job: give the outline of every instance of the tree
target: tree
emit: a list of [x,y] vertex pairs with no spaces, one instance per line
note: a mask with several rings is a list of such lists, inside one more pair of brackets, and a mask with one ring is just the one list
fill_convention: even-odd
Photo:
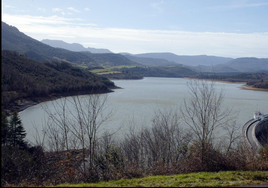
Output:
[[26,132],[23,126],[19,116],[16,110],[12,114],[11,118],[9,122],[8,135],[8,145],[11,146],[15,147],[24,148],[26,144],[26,141],[25,143],[24,139],[26,136]]
[[[233,110],[223,107],[224,97],[223,91],[217,92],[215,88],[215,82],[204,81],[193,80],[195,81],[190,81],[187,85],[190,91],[190,98],[188,101],[184,98],[184,102],[181,108],[181,113],[182,119],[187,126],[189,127],[193,134],[195,143],[200,152],[201,162],[202,169],[204,169],[206,164],[204,164],[210,160],[206,158],[206,155],[214,149],[215,143],[216,131],[227,126],[233,122],[234,114]],[[231,147],[229,144],[229,149]],[[230,144],[232,144],[231,140]]]
[[46,105],[45,110],[49,116],[50,120],[46,126],[45,132],[50,141],[50,145],[54,147],[57,151],[61,150],[82,149],[82,155],[84,159],[88,159],[87,162],[84,160],[82,165],[84,176],[87,173],[86,168],[89,167],[88,171],[90,175],[93,173],[94,165],[94,161],[98,139],[100,129],[103,123],[107,121],[111,116],[112,111],[106,111],[107,94],[93,94],[85,96],[76,96],[65,98],[55,101],[54,100],[53,106],[54,110],[49,109]]
[[9,125],[7,117],[5,112],[2,110],[1,113],[2,113],[1,120],[1,141],[2,145],[6,145],[9,131]]

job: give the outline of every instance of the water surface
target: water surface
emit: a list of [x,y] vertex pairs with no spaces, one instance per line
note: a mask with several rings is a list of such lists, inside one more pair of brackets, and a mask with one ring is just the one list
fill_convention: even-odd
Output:
[[[108,94],[107,111],[112,110],[113,115],[109,122],[103,124],[102,128],[110,131],[120,129],[117,133],[118,138],[122,136],[126,132],[128,132],[130,126],[134,125],[138,128],[144,126],[151,126],[151,121],[153,118],[157,109],[161,109],[178,108],[184,100],[189,97],[189,91],[186,83],[190,81],[189,79],[179,78],[155,78],[147,77],[141,80],[114,80],[115,84],[124,89],[115,89],[114,92]],[[230,107],[239,112],[237,119],[237,123],[242,127],[249,119],[253,118],[253,113],[258,110],[266,114],[268,113],[268,92],[264,91],[245,90],[241,89],[244,84],[236,83],[228,83],[216,82],[215,86],[218,91],[223,90],[225,94],[224,106],[230,108]],[[20,116],[27,133],[27,139],[32,142],[34,142],[36,133],[35,127],[41,134],[42,127],[48,117],[43,109],[44,105],[46,105],[53,111],[52,103],[56,101],[50,101],[41,103],[31,107],[19,113]],[[86,95],[81,97],[87,97]]]

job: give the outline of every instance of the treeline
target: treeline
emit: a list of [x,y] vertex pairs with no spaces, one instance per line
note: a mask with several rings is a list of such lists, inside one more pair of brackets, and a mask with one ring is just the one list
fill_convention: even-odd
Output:
[[268,89],[268,74],[266,73],[219,73],[217,74],[213,73],[201,73],[195,78],[208,79],[213,79],[222,81],[235,82],[246,82],[247,85],[252,86],[255,88],[261,88]]
[[54,93],[55,94],[61,94],[73,92],[78,94],[80,92],[88,93],[93,92],[106,92],[110,91],[109,87],[114,87],[114,83],[103,77],[97,76],[89,72],[89,71],[74,67],[70,64],[65,62],[39,62],[31,60],[16,52],[6,51],[2,51],[1,57],[2,59],[1,81],[2,97],[2,105],[6,107],[11,103],[18,99],[30,97],[44,97]]
[[146,67],[138,66],[131,68],[122,68],[119,70],[123,73],[118,74],[114,74],[104,75],[107,77],[113,79],[140,79],[144,77],[174,77],[181,78],[185,77],[196,76],[197,74],[196,72],[184,67],[177,65],[179,66],[173,66],[153,67]]
[[122,69],[122,71],[129,72],[136,72],[144,76],[145,77],[186,77],[196,75],[196,72],[184,67],[180,66],[164,66],[162,67],[146,67],[148,68],[140,67],[136,67],[128,69]]

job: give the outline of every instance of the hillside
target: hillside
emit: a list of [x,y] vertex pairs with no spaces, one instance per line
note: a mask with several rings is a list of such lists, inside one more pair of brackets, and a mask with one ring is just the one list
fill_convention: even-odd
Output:
[[205,72],[222,73],[236,73],[240,72],[236,69],[234,69],[224,64],[217,64],[219,65],[211,66],[200,65],[194,66],[185,66],[195,71],[200,72]]
[[186,66],[194,70],[200,72],[210,72],[221,73],[225,72],[228,73],[232,72],[243,73],[250,73],[263,72],[268,71],[268,58],[236,58],[238,59],[234,59],[226,63],[213,66],[197,65],[199,66]]
[[65,49],[71,51],[79,52],[83,51],[87,51],[93,53],[113,53],[109,50],[107,49],[103,49],[89,48],[91,47],[86,48],[80,44],[76,43],[72,43],[72,44],[64,42],[64,41],[59,40],[55,40],[43,39],[41,42],[55,48],[60,48]]
[[171,77],[175,78],[192,77],[197,77],[198,75],[198,73],[194,71],[184,67],[178,65],[176,66],[168,66],[148,67],[138,67],[126,68],[122,68],[120,69],[121,73],[114,74],[108,75],[104,75],[111,79],[140,79],[143,77]]
[[178,65],[178,63],[170,61],[165,59],[155,58],[142,57],[138,57],[133,55],[124,55],[124,56],[132,61],[136,62],[142,65],[151,67],[160,66],[171,66]]
[[[107,58],[105,60],[109,59],[114,57],[118,59],[119,56],[114,54],[115,55],[109,54],[109,55],[106,53],[112,53],[110,50],[106,49],[86,48],[81,45],[82,44],[74,43],[70,44],[60,40],[53,40],[45,39],[41,41],[43,43],[52,46],[50,47],[60,48],[68,50],[75,52],[84,52],[97,53],[95,54],[87,54],[91,57],[96,60],[102,61],[103,63],[102,59],[99,58],[104,56],[98,56],[97,54],[101,53],[103,55],[104,53]],[[146,66],[163,66],[174,65],[178,65],[178,63],[170,61],[165,59],[157,58],[152,58],[144,57],[146,58],[136,56],[134,55],[127,55],[122,53],[121,55],[125,56],[128,59],[132,61],[140,64]],[[120,58],[119,61],[122,61],[123,58],[121,56],[121,60]],[[110,63],[110,66],[118,66],[116,65],[111,65]]]
[[72,63],[86,67],[95,67],[102,66],[103,64],[111,66],[115,64],[126,65],[138,65],[137,63],[133,62],[126,58],[122,55],[118,54],[113,54],[112,58],[107,58],[107,54],[93,54],[88,52],[84,53],[80,52],[74,52],[67,50],[59,48],[54,48],[50,46],[36,40],[28,36],[21,32],[16,28],[8,25],[2,21],[2,50],[18,51],[21,54],[26,54],[28,58],[38,61],[52,60],[57,61],[64,61]]
[[255,58],[251,57],[253,58],[238,58],[233,60],[226,63],[224,64],[227,66],[233,69],[235,69],[239,71],[240,72],[258,72],[266,70],[267,72],[268,68],[268,58]]
[[138,57],[157,58],[164,59],[175,62],[179,64],[188,65],[186,66],[204,65],[211,66],[225,63],[233,59],[231,58],[220,57],[212,56],[201,55],[195,56],[187,56],[183,55],[181,56],[171,53],[146,53],[142,54],[137,54],[134,56]]
[[51,95],[66,95],[99,92],[108,92],[110,91],[109,87],[114,87],[114,83],[105,78],[97,76],[84,69],[76,68],[65,62],[45,62],[43,63],[35,61],[21,55],[16,52],[6,51],[2,51],[1,57],[2,59],[2,70],[1,74],[2,84],[1,86],[2,90],[2,105],[8,110],[12,105],[16,105],[19,99],[26,98],[43,97],[47,97]]

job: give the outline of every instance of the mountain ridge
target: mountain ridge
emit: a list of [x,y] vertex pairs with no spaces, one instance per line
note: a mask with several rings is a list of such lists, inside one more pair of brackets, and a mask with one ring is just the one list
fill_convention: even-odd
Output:
[[[54,61],[64,61],[68,62],[89,68],[100,67],[106,67],[126,65],[127,66],[176,66],[176,62],[180,66],[187,67],[199,72],[256,72],[268,70],[268,58],[244,57],[234,59],[232,58],[214,56],[202,55],[193,56],[181,55],[180,56],[169,52],[133,54],[127,53],[92,53],[88,51],[76,52],[60,48],[55,48],[41,42],[30,37],[19,31],[16,27],[10,26],[2,21],[2,50],[18,51],[20,53],[25,54],[30,58],[37,61],[47,61],[45,60]],[[75,45],[84,48],[81,44],[75,43]]]
[[200,55],[193,56],[183,55],[177,55],[173,53],[167,52],[161,52],[159,53],[149,53],[135,54],[134,56],[140,57],[159,58],[165,59],[171,61],[176,62],[176,63],[190,66],[201,65],[211,65],[222,64],[227,62],[233,59],[233,58],[220,57],[216,56]]
[[78,43],[68,43],[61,40],[56,40],[44,39],[39,42],[41,42],[45,44],[50,45],[52,47],[58,48],[62,48],[71,51],[80,52],[84,51],[88,51],[92,53],[114,53],[107,49],[102,49],[92,48],[90,47],[86,48],[82,45]]
[[82,52],[75,52],[60,48],[55,48],[43,43],[28,36],[21,32],[16,28],[7,24],[4,22],[2,22],[2,42],[1,40],[2,46],[2,50],[16,51],[22,54],[26,54],[28,58],[38,61],[64,61],[72,63],[77,65],[81,65],[89,67],[99,67],[103,64],[111,66],[126,65],[139,65],[139,64],[128,59],[120,54],[109,53],[103,54],[97,54]]

